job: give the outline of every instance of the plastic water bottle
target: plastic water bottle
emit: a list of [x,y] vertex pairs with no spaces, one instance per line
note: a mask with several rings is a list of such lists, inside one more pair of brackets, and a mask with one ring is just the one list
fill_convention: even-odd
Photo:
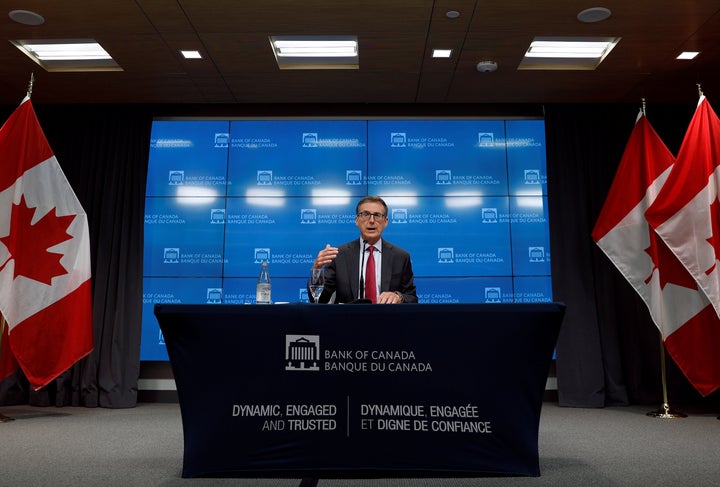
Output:
[[256,304],[271,304],[271,285],[267,261],[263,261],[261,265],[261,270],[257,281],[256,292]]

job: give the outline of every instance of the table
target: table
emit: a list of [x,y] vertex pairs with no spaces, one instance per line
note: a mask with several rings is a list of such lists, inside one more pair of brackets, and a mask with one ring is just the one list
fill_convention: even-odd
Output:
[[178,392],[184,435],[183,477],[214,476],[246,477],[255,476],[322,476],[509,475],[539,476],[538,428],[547,375],[565,307],[562,303],[518,304],[478,304],[328,305],[299,303],[268,305],[155,305],[155,310],[167,347]]

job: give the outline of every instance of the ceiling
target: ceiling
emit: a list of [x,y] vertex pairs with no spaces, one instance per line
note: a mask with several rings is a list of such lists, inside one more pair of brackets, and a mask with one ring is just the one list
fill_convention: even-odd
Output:
[[[35,78],[32,95],[33,103],[146,103],[181,104],[329,103],[476,104],[501,103],[639,103],[643,97],[649,103],[692,103],[698,100],[698,82],[709,99],[720,98],[720,2],[714,0],[369,0],[17,0],[0,15],[0,104],[19,104],[27,89],[32,72]],[[361,59],[359,70],[279,70],[269,44],[268,35],[357,35]],[[538,71],[516,70],[534,36],[618,36],[623,38],[598,68],[592,71]],[[10,39],[95,38],[125,70],[118,72],[51,73],[44,70],[12,45]],[[15,9],[31,10],[46,18],[42,26],[25,26],[10,20],[8,12]],[[580,11],[593,6],[611,9],[612,17],[599,23],[581,23],[575,18]],[[434,48],[453,48],[452,59],[432,59],[429,52]],[[199,49],[205,57],[201,60],[183,60],[179,49]],[[478,61],[495,60],[499,69],[491,73],[477,72]],[[683,50],[702,51],[694,61],[679,61],[674,58]],[[448,9],[461,12],[456,20],[446,17]]]

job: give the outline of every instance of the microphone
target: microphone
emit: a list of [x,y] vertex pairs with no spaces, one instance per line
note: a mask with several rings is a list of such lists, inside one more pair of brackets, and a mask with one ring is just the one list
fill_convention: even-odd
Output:
[[360,269],[360,280],[359,299],[365,299],[365,283],[364,276],[365,258],[365,254],[367,243],[368,243],[366,239],[363,239],[362,257],[362,261]]

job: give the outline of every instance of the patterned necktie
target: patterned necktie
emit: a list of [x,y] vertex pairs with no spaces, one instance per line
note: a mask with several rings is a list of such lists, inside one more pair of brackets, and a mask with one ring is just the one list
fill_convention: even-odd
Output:
[[365,298],[371,300],[373,304],[377,302],[376,285],[375,264],[373,252],[376,248],[372,245],[368,247],[369,255],[367,259],[365,277]]

